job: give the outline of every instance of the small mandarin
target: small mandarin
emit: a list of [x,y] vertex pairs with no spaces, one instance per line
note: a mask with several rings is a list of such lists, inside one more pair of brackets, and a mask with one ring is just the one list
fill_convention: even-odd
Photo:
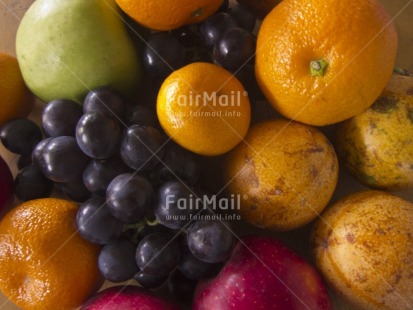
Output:
[[21,308],[29,310],[73,309],[80,306],[88,297],[98,289],[101,282],[101,277],[97,265],[98,254],[100,247],[84,241],[76,231],[75,219],[78,207],[76,203],[61,199],[48,198],[28,201],[11,210],[0,223],[0,289],[4,295]]
[[199,62],[188,65],[174,72],[164,81],[159,92],[157,102],[157,112],[160,123],[164,130],[172,139],[183,147],[195,153],[210,156],[214,156],[226,153],[242,141],[248,130],[251,115],[250,104],[247,94],[242,84],[230,73],[217,65]]

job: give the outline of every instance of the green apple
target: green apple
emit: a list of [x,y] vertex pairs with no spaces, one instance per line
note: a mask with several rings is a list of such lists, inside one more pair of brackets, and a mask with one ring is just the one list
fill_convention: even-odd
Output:
[[25,82],[35,95],[46,102],[60,98],[71,99],[81,103],[89,90],[104,85],[111,86],[126,96],[131,95],[141,79],[141,66],[139,54],[127,32],[121,17],[121,13],[114,0],[37,0],[32,5],[23,18],[18,30],[16,40],[16,48],[17,56]]

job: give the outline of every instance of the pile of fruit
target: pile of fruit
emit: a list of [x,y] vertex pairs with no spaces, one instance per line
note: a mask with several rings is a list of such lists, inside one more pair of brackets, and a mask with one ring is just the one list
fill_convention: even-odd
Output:
[[[389,15],[377,0],[259,0],[150,1],[146,0],[36,0],[20,21],[16,39],[16,57],[0,53],[0,140],[8,152],[18,155],[17,164],[0,160],[0,291],[21,309],[195,309],[199,310],[266,309],[333,309],[341,299],[358,309],[410,309],[413,305],[413,203],[386,191],[411,189],[413,185],[413,76],[401,69],[395,70],[398,35]],[[350,173],[351,181],[373,189],[354,193],[339,178],[339,169]],[[36,97],[43,104],[39,122],[28,119]],[[290,248],[298,232],[309,248]],[[338,200],[337,193],[352,192]]]

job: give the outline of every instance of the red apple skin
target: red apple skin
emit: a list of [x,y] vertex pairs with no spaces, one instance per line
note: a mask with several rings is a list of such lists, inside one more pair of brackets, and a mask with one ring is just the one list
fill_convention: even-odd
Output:
[[129,286],[116,286],[108,288],[96,294],[85,303],[81,308],[81,310],[136,310],[179,310],[179,308],[157,297],[147,290],[137,286],[127,285]]
[[217,277],[198,284],[194,297],[193,310],[224,310],[279,309],[286,310],[305,309],[309,310],[328,309],[333,309],[328,293],[319,275],[313,267],[280,242],[270,237],[250,236],[242,239],[236,246],[231,256]]
[[12,200],[14,195],[14,182],[12,174],[8,165],[2,157],[0,155],[0,213],[3,213],[2,212]]

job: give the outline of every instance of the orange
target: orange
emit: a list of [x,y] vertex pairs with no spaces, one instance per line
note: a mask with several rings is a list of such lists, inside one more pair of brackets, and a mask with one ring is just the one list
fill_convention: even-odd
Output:
[[273,107],[288,118],[308,124],[321,126],[342,121],[360,113],[370,106],[381,93],[391,76],[397,51],[397,34],[394,26],[385,10],[377,0],[284,0],[266,16],[258,33],[255,71],[258,84]]
[[333,147],[326,137],[318,130],[308,125],[279,119],[256,124],[250,130],[245,138],[245,143],[240,144],[229,153],[224,166],[224,176],[229,194],[235,196],[239,195],[243,198],[237,211],[244,220],[259,227],[282,231],[296,229],[306,224],[318,216],[328,203],[336,187],[338,176],[338,161]]
[[0,126],[11,119],[18,118],[23,118],[28,116],[33,107],[34,102],[34,98],[25,84],[16,58],[8,54],[0,53]]
[[9,212],[0,223],[0,289],[4,295],[20,307],[27,310],[34,309],[44,310],[53,309],[73,309],[79,306],[93,293],[98,289],[102,281],[97,266],[99,247],[84,240],[77,234],[75,221],[78,205],[67,200],[48,198],[28,201],[18,206]]
[[198,154],[212,156],[219,155],[227,152],[241,142],[248,130],[251,114],[249,98],[242,84],[228,71],[214,64],[198,62],[190,64],[174,72],[166,78],[160,89],[157,100],[157,114],[161,125],[169,137],[186,149]]
[[198,1],[189,0],[116,0],[117,3],[124,12],[136,21],[145,27],[157,30],[170,30],[178,28],[185,25],[197,23],[205,19],[217,11],[224,0],[196,0]]

